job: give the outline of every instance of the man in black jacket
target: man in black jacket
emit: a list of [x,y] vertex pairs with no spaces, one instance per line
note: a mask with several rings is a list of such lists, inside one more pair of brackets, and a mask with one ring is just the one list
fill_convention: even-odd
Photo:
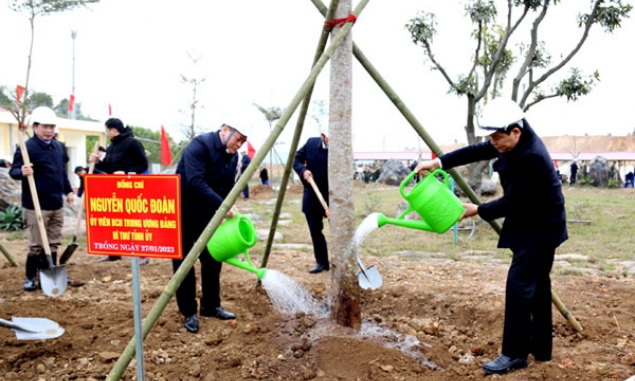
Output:
[[17,148],[9,175],[14,179],[22,181],[22,192],[23,218],[29,230],[29,245],[26,263],[26,276],[23,287],[27,291],[33,291],[37,289],[36,281],[38,268],[48,268],[48,263],[44,256],[44,250],[36,217],[34,204],[27,177],[32,175],[35,182],[43,220],[54,264],[57,262],[57,250],[61,243],[64,216],[63,207],[63,198],[66,194],[68,203],[73,204],[74,196],[66,171],[65,150],[62,144],[54,139],[57,121],[57,117],[52,109],[42,106],[33,110],[30,120],[35,134],[24,143],[30,159],[30,165],[25,164],[21,150]]
[[[118,174],[141,174],[147,171],[148,167],[148,162],[143,145],[134,136],[131,128],[124,125],[120,119],[116,118],[110,118],[105,122],[106,134],[111,143],[106,150],[105,157],[101,152],[97,154],[92,153],[89,158],[89,162],[96,162],[95,169],[95,173]],[[95,262],[114,261],[121,260],[120,256],[111,255],[107,257],[99,259]],[[149,258],[142,258],[139,264],[144,265],[149,262]]]
[[489,140],[460,149],[441,156],[437,159],[423,162],[416,167],[417,171],[441,168],[447,169],[477,161],[497,159],[492,167],[499,173],[504,195],[500,198],[480,205],[464,204],[466,210],[462,218],[478,215],[487,221],[505,217],[498,244],[498,248],[511,248],[513,255],[507,278],[502,354],[482,367],[487,374],[502,374],[528,366],[527,356],[531,353],[536,361],[550,361],[552,354],[552,329],[550,272],[552,267],[556,248],[568,238],[566,226],[565,203],[561,185],[550,157],[543,143],[530,126],[519,106],[511,100],[494,99],[487,105],[479,122],[480,132],[484,135],[489,135]]
[[329,199],[328,194],[329,190],[328,179],[328,137],[326,132],[322,132],[320,137],[309,138],[303,147],[299,149],[296,153],[293,165],[294,170],[301,179],[304,187],[303,198],[302,211],[305,215],[308,225],[313,245],[314,254],[317,265],[308,272],[314,274],[329,270],[330,266],[326,239],[322,231],[324,227],[323,219],[329,216],[320,202],[312,186],[308,183],[309,177],[313,179],[326,203],[328,204]]
[[[186,147],[175,171],[180,175],[181,188],[182,234],[182,252],[187,255],[234,185],[238,159],[237,151],[248,138],[237,129],[224,123],[220,130],[196,136]],[[220,303],[220,274],[222,263],[217,261],[206,251],[200,254],[202,286],[202,296],[200,304],[200,316],[214,317],[224,320],[235,319],[235,315],[224,310]],[[194,268],[192,268],[177,291],[176,297],[179,310],[185,319],[184,326],[189,332],[196,333],[200,327],[197,316],[196,281]],[[183,260],[173,260],[173,272],[177,271]],[[232,207],[227,214],[227,218],[234,218],[236,210]]]
[[[95,168],[98,170],[108,174],[129,174],[127,173],[142,174],[148,169],[148,163],[144,147],[134,136],[131,128],[124,125],[120,119],[114,118],[110,118],[105,122],[106,134],[111,143],[107,148],[105,156],[92,154],[90,156],[89,162],[96,162]],[[103,160],[99,159],[103,156]]]

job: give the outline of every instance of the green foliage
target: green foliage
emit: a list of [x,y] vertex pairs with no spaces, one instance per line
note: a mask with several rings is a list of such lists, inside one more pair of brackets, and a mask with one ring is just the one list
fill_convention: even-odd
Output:
[[[597,23],[603,27],[606,32],[612,32],[617,28],[621,27],[621,22],[622,18],[627,17],[633,7],[631,4],[623,5],[621,0],[609,0],[600,2],[597,13],[592,23]],[[578,25],[581,27],[588,22],[591,15],[587,14],[583,14],[578,17]]]
[[596,82],[599,81],[599,72],[597,71],[591,76],[584,79],[577,68],[571,68],[571,76],[561,82],[556,90],[556,94],[559,96],[565,96],[568,101],[576,101],[580,96],[588,94],[592,89]]
[[484,1],[482,0],[475,0],[470,4],[465,6],[466,11],[473,23],[480,24],[488,24],[494,21],[497,14],[497,11],[493,0]]
[[416,17],[410,20],[410,23],[406,24],[406,29],[410,32],[413,43],[417,45],[425,46],[431,44],[436,33],[436,16],[432,13],[419,11],[416,16]]
[[[160,139],[161,135],[160,131],[156,131],[142,127],[134,126],[130,126],[134,135],[143,145],[146,151],[147,157],[149,163],[161,163],[161,141]],[[170,149],[174,163],[176,161],[175,155],[177,146],[172,138],[168,134],[168,140],[170,144]]]
[[24,229],[26,227],[23,222],[22,215],[22,207],[15,205],[11,205],[4,211],[0,211],[0,230],[7,231],[16,231]]
[[99,136],[93,135],[87,135],[86,138],[86,155],[87,159],[89,157],[91,153],[93,153],[95,142],[99,141]]
[[9,2],[9,8],[19,13],[25,13],[33,17],[37,15],[42,15],[44,16],[52,13],[68,11],[81,7],[85,7],[89,4],[99,2],[99,0],[41,0],[37,1],[29,0],[14,0]]
[[619,183],[618,179],[612,178],[610,179],[608,179],[607,186],[608,188],[613,189],[617,188],[619,187]]
[[593,181],[588,175],[580,174],[578,176],[577,184],[580,185],[589,185],[593,183]]

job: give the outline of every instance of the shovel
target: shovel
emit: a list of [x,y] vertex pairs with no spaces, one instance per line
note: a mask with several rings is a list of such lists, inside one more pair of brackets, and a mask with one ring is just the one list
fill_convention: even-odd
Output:
[[361,271],[358,275],[358,279],[360,287],[367,289],[376,289],[382,286],[383,282],[382,277],[377,268],[373,265],[366,269],[358,255],[357,257],[357,262],[359,267]]
[[0,325],[11,329],[14,331],[18,340],[27,340],[50,339],[59,337],[65,332],[63,328],[59,326],[59,324],[51,320],[43,318],[27,318],[13,317],[11,321],[0,319]]
[[[382,277],[378,270],[374,265],[366,269],[358,255],[356,257],[357,263],[361,270],[358,274],[358,281],[361,288],[368,289],[376,289],[380,287],[383,283]],[[314,181],[312,176],[307,180],[314,190],[324,209],[328,212],[329,210],[328,206],[325,201],[322,195]]]
[[[40,277],[40,285],[45,295],[52,297],[56,297],[62,295],[66,289],[68,280],[65,266],[55,267],[52,258],[48,239],[44,225],[40,206],[34,179],[32,175],[27,177],[28,182],[34,205],[39,232],[46,257],[49,265],[49,269],[42,269],[39,271]],[[23,158],[25,164],[31,164],[22,133],[18,133],[20,147]]]
[[[84,208],[85,203],[81,202],[78,209],[78,215],[73,236],[72,241],[67,247],[61,256],[59,261],[60,265],[64,265],[70,258],[74,253],[78,247],[77,238],[78,233],[80,224],[82,219]],[[90,162],[88,174],[92,174],[95,166],[95,162]],[[98,154],[99,143],[98,140],[95,144],[93,153]],[[85,181],[82,178],[81,181]]]

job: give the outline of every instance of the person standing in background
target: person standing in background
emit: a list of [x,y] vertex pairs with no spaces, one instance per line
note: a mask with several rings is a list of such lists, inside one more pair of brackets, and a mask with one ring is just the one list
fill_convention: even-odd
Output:
[[[132,130],[129,126],[125,126],[121,120],[116,118],[109,118],[105,123],[106,134],[111,143],[107,148],[105,155],[100,152],[98,154],[92,153],[89,158],[89,162],[95,162],[95,170],[108,174],[140,174],[144,172],[148,169],[148,162],[144,147],[134,136]],[[95,261],[97,262],[114,261],[121,260],[120,256],[111,256]],[[141,258],[138,264],[143,265],[149,263],[149,258]]]
[[[242,176],[251,162],[251,158],[249,157],[248,152],[247,150],[244,150],[240,153],[242,154],[240,170],[240,175]],[[243,198],[248,199],[249,199],[249,187],[248,182],[242,192]]]
[[324,130],[319,137],[309,138],[303,147],[297,151],[294,159],[293,168],[300,178],[304,187],[302,209],[307,221],[313,245],[316,266],[308,271],[309,273],[316,274],[330,269],[327,244],[323,231],[324,226],[323,219],[329,216],[327,211],[325,211],[313,188],[308,181],[312,177],[327,205],[329,201],[328,168],[328,144],[329,140],[326,132]]

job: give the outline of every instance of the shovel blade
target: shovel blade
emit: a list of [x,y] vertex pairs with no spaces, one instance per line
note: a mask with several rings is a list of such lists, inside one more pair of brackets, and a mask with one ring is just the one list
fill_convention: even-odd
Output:
[[63,328],[59,326],[59,324],[49,319],[43,318],[27,318],[13,317],[12,321],[14,324],[14,331],[18,340],[27,340],[50,339],[59,337],[65,332]]
[[68,246],[60,258],[59,264],[62,265],[66,264],[78,247],[78,243],[77,242],[73,242],[68,245]]
[[67,287],[68,278],[67,277],[67,271],[65,266],[60,266],[58,267],[54,267],[47,269],[41,270],[39,271],[40,277],[40,283],[42,290],[45,295],[52,297],[57,297],[63,294]]
[[359,284],[361,288],[368,289],[376,289],[382,286],[383,282],[382,277],[377,268],[373,265],[368,268],[361,271],[358,275]]

